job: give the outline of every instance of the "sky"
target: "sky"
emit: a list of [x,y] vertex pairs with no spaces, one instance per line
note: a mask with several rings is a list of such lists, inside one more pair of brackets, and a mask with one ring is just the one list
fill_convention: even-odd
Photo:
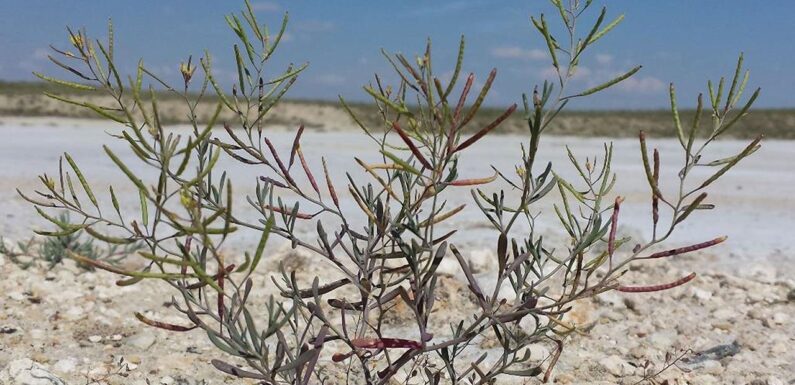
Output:
[[[539,0],[411,0],[391,1],[321,0],[263,1],[251,0],[260,20],[277,30],[284,12],[289,12],[290,22],[286,39],[268,68],[276,75],[289,63],[310,63],[287,97],[297,99],[336,99],[338,95],[354,101],[369,101],[362,89],[378,73],[395,80],[380,51],[401,52],[412,58],[423,51],[427,37],[433,41],[435,71],[443,77],[452,71],[460,35],[466,36],[467,50],[463,69],[484,80],[493,67],[499,72],[486,104],[499,107],[521,100],[521,95],[546,79],[551,79],[551,65],[543,38],[533,29],[528,17],[545,13],[554,30],[561,25],[550,2]],[[732,75],[739,52],[745,52],[745,65],[752,71],[748,88],[763,87],[757,106],[772,108],[795,107],[795,48],[795,2],[787,0],[756,1],[736,0],[596,1],[582,19],[580,34],[586,33],[605,4],[609,21],[623,12],[625,19],[616,29],[589,49],[569,90],[579,92],[637,65],[645,66],[636,76],[613,89],[575,102],[573,109],[659,109],[668,106],[668,82],[676,84],[680,106],[692,108],[699,92],[706,92],[706,80]],[[198,57],[207,49],[213,56],[218,77],[230,88],[236,76],[231,46],[236,41],[223,16],[242,10],[244,1],[174,0],[105,1],[3,0],[0,4],[0,50],[0,80],[33,80],[32,70],[58,75],[60,70],[46,60],[50,44],[65,49],[69,44],[66,27],[85,27],[90,35],[104,38],[109,17],[115,26],[117,60],[123,72],[132,73],[140,57],[153,72],[179,84],[179,63],[191,55]]]

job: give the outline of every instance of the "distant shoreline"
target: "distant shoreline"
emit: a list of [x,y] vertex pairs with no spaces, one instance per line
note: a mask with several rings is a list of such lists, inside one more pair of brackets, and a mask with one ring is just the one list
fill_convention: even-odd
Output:
[[[38,123],[53,124],[66,119],[79,121],[83,124],[92,124],[103,121],[97,114],[88,109],[55,100],[44,95],[44,90],[79,100],[85,100],[100,106],[111,106],[113,101],[109,97],[85,92],[77,93],[38,83],[12,83],[0,81],[0,121],[24,121],[35,118]],[[552,135],[591,137],[632,137],[642,130],[653,137],[674,137],[676,133],[670,112],[665,110],[572,110],[560,114],[546,131]],[[275,106],[265,120],[266,125],[281,127],[297,127],[302,124],[314,131],[343,131],[359,129],[339,102],[310,100],[284,100]],[[754,109],[734,128],[725,136],[737,138],[752,138],[762,134],[769,138],[795,139],[795,108],[789,109]],[[161,122],[171,125],[189,123],[187,109],[182,101],[167,93],[159,92],[157,97]],[[378,131],[385,129],[376,107],[363,103],[351,103],[350,107],[359,119],[369,130]],[[494,107],[484,107],[464,130],[472,132],[487,125],[503,111]],[[527,130],[522,111],[517,111],[497,129],[496,133],[519,133]],[[199,122],[208,122],[218,102],[216,97],[206,97],[197,108]],[[218,118],[219,122],[237,122],[239,118],[230,111],[223,111]],[[703,136],[708,133],[711,120],[707,112],[701,117],[702,127],[699,133]],[[694,114],[692,110],[683,110],[680,114],[683,125],[689,126]]]

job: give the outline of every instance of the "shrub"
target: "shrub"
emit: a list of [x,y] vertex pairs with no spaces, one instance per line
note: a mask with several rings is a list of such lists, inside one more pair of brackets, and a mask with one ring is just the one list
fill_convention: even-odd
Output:
[[[91,260],[98,261],[115,265],[123,260],[128,255],[140,249],[142,245],[137,242],[121,246],[112,244],[106,249],[94,244],[95,238],[86,239],[82,230],[74,231],[63,231],[63,225],[70,223],[68,212],[61,212],[57,218],[50,218],[62,225],[53,231],[36,231],[37,234],[47,236],[42,239],[31,237],[27,242],[17,242],[16,248],[7,246],[4,239],[0,236],[0,253],[4,254],[9,257],[11,261],[23,269],[26,269],[34,265],[37,259],[46,262],[52,268],[61,263],[69,253],[74,253]],[[88,263],[78,263],[79,267],[88,270],[93,270],[95,265]],[[20,259],[23,255],[31,259]]]
[[[603,153],[583,160],[566,150],[580,178],[567,181],[537,155],[545,128],[570,101],[595,94],[636,74],[639,66],[597,87],[573,92],[567,90],[584,54],[623,19],[622,15],[608,22],[604,8],[582,38],[575,33],[575,25],[592,3],[552,1],[564,34],[555,38],[545,15],[531,19],[548,49],[557,77],[522,98],[527,140],[514,173],[497,170],[490,176],[461,175],[457,161],[518,108],[515,103],[482,127],[470,127],[491,87],[497,70],[491,72],[476,91],[474,74],[463,74],[464,39],[449,82],[435,77],[430,42],[418,58],[385,54],[400,82],[390,87],[377,78],[364,88],[380,111],[381,125],[367,126],[351,114],[382,158],[378,164],[355,159],[371,180],[362,184],[349,174],[346,187],[334,182],[324,159],[322,170],[310,168],[301,147],[303,127],[297,129],[291,149],[277,149],[269,138],[265,122],[269,111],[289,89],[305,66],[288,66],[278,75],[266,79],[266,67],[286,29],[287,17],[275,36],[259,24],[251,8],[226,20],[239,39],[233,50],[239,78],[228,95],[212,76],[210,55],[180,65],[183,83],[173,87],[139,64],[136,75],[123,80],[114,62],[112,27],[108,43],[90,40],[84,31],[69,31],[72,47],[53,62],[77,76],[81,83],[37,75],[52,83],[109,95],[115,103],[105,106],[54,95],[56,99],[83,106],[126,127],[120,136],[142,163],[158,172],[156,180],[143,180],[107,146],[103,150],[140,194],[140,211],[134,220],[124,219],[112,186],[108,191],[114,211],[102,210],[93,188],[70,155],[64,155],[70,169],[60,168],[58,179],[41,176],[45,191],[23,196],[38,207],[67,209],[82,219],[72,224],[41,214],[60,228],[59,236],[81,231],[110,244],[144,243],[137,255],[149,263],[140,271],[127,270],[69,251],[72,259],[123,276],[118,285],[131,285],[146,279],[162,280],[179,294],[173,306],[186,317],[185,325],[168,324],[136,315],[145,324],[177,332],[200,328],[233,362],[212,360],[218,371],[267,383],[301,383],[334,381],[340,376],[356,383],[386,383],[398,378],[410,383],[494,383],[504,376],[539,376],[548,381],[568,335],[577,328],[563,318],[574,302],[614,290],[635,293],[667,290],[693,280],[695,273],[669,283],[627,287],[620,281],[631,265],[650,259],[666,258],[713,246],[725,240],[721,237],[693,245],[651,252],[696,212],[712,209],[704,189],[760,146],[758,138],[732,158],[707,160],[708,146],[746,115],[759,90],[736,112],[748,78],[742,71],[742,55],[728,90],[722,78],[705,103],[700,95],[694,121],[688,125],[680,121],[674,87],[670,91],[672,116],[685,161],[672,189],[663,189],[659,174],[661,159],[640,132],[641,159],[650,189],[652,240],[641,244],[615,237],[622,199],[611,194],[616,177],[611,168],[612,146],[605,143]],[[457,230],[443,227],[445,221],[466,208],[448,206],[446,197],[468,191],[493,230],[497,266],[492,287],[487,290],[455,244]],[[321,276],[304,283],[283,265],[274,284],[280,295],[259,306],[248,301],[270,235],[280,237],[334,266],[339,280]],[[474,313],[443,326],[435,306],[441,293],[439,267],[446,257],[456,260],[465,278]],[[166,131],[160,121],[156,93],[143,87],[144,77],[184,99],[193,125],[187,138]],[[245,209],[233,199],[232,182],[216,163],[224,155],[263,172]],[[551,204],[569,243],[553,249],[535,229],[537,205]],[[227,108],[240,119],[223,123],[224,131],[214,131],[215,119],[203,127],[196,122],[197,102],[212,97],[219,99],[214,115]],[[229,235],[237,231],[259,232],[260,243],[240,260],[231,260],[223,251]],[[553,354],[541,362],[532,360],[526,346],[538,342],[554,345]],[[482,354],[472,345],[486,337],[496,339],[500,354]],[[397,308],[410,318],[411,329],[384,321]],[[295,229],[298,222],[314,223],[316,238],[310,240]],[[696,168],[715,170],[706,180],[693,181],[691,171]],[[255,210],[260,218],[249,222],[239,215],[241,210]],[[499,179],[510,191],[489,189],[489,183]],[[343,210],[342,195],[348,195],[355,210]],[[703,128],[700,119],[706,108],[712,128]],[[560,204],[549,202],[550,193],[559,194]],[[196,68],[201,67],[202,80],[197,83]]]

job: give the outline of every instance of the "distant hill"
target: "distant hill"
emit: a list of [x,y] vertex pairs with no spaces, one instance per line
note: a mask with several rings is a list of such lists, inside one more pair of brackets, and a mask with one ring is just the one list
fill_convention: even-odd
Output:
[[[669,111],[662,110],[634,111],[573,111],[562,113],[548,129],[551,134],[563,135],[627,137],[636,135],[640,129],[652,136],[674,136],[675,132]],[[84,98],[98,105],[109,105],[112,100],[108,97],[90,93],[77,93],[73,90],[36,82],[0,82],[0,116],[58,116],[78,118],[99,118],[95,113],[81,107],[60,102],[47,97],[42,93],[46,91],[61,95],[68,94]],[[304,124],[309,128],[320,130],[333,130],[356,129],[356,125],[336,101],[285,100],[274,108],[266,123],[289,126]],[[795,109],[759,109],[751,111],[743,122],[729,132],[729,136],[748,138],[763,133],[768,137],[777,138],[795,139]],[[187,123],[187,109],[177,96],[159,91],[157,96],[161,111],[161,120],[167,123]],[[363,123],[375,131],[381,127],[377,109],[370,105],[355,102],[351,107]],[[500,127],[499,132],[521,132],[527,127],[518,111]],[[502,111],[495,108],[484,108],[476,119],[468,127],[472,130],[487,124]],[[217,102],[216,98],[208,98],[199,105],[199,120],[209,119]],[[691,122],[694,111],[681,111],[682,122]],[[235,122],[236,118],[232,113],[225,113],[219,118],[223,121]],[[709,115],[701,117],[704,131],[710,122]]]

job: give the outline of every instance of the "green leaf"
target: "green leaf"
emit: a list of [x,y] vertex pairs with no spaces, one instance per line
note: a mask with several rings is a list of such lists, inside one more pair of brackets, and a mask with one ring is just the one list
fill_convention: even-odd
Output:
[[725,105],[724,110],[727,110],[732,107],[732,102],[735,98],[735,92],[739,84],[740,75],[742,71],[743,59],[743,53],[740,53],[737,64],[734,76],[729,91]]
[[142,222],[144,226],[148,226],[148,205],[146,197],[146,194],[145,190],[139,189],[139,196],[141,211],[142,218]]
[[96,88],[92,86],[87,85],[68,81],[54,78],[45,75],[34,71],[33,74],[37,77],[48,82],[80,90],[94,91]]
[[65,158],[71,167],[74,171],[78,179],[92,204],[99,210],[98,202],[90,186],[87,182],[83,174],[76,164],[72,158],[68,153],[64,153]]
[[419,171],[404,160],[397,156],[386,150],[381,150],[381,153],[394,162],[400,166],[400,167],[409,172],[416,175],[421,175],[420,171]]
[[630,77],[639,71],[643,66],[636,66],[636,67],[621,75],[598,86],[594,87],[575,95],[566,97],[564,99],[579,97],[590,95],[610,87]]
[[141,190],[146,191],[146,188],[142,181],[133,173],[129,169],[112,151],[107,145],[103,145],[104,150],[111,159],[134,184]]
[[250,266],[249,274],[253,273],[258,265],[262,257],[264,249],[266,245],[273,225],[275,221],[273,214],[271,214],[266,223],[264,228],[253,259]]
[[621,14],[604,28],[593,36],[590,40],[588,44],[592,44],[601,38],[613,29],[620,23],[624,20],[624,14]]
[[684,135],[677,105],[675,90],[673,83],[672,82],[669,86],[670,104],[677,135],[679,141],[683,148],[687,148],[685,141]]

